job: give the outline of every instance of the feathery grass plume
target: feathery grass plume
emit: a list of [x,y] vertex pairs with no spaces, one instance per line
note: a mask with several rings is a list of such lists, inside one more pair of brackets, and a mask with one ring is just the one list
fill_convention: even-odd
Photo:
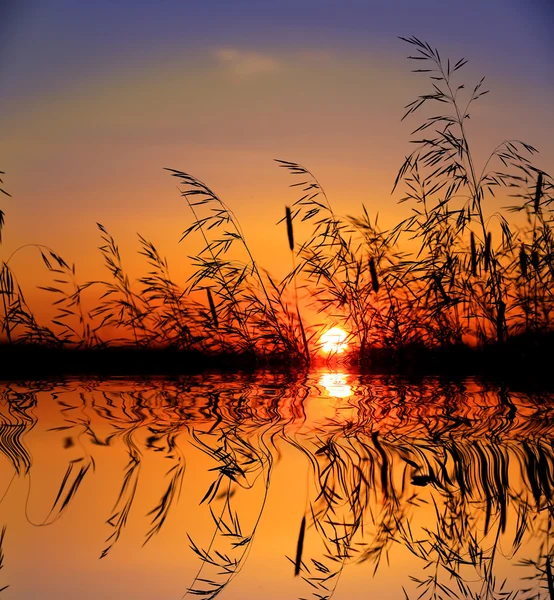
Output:
[[205,321],[201,317],[201,308],[199,304],[192,301],[172,279],[170,274],[167,260],[161,256],[155,245],[139,234],[138,236],[141,247],[139,253],[146,258],[150,269],[147,274],[139,279],[142,289],[140,295],[146,306],[145,312],[149,315],[148,329],[151,335],[152,343],[156,345],[164,345],[181,349],[190,349],[205,340],[204,331],[199,325]]
[[[2,268],[0,272],[0,295],[2,295],[2,303],[4,315],[2,322],[2,328],[5,332],[9,343],[11,343],[11,330],[7,316],[7,303],[11,298],[13,291],[13,283],[10,285],[11,274],[7,268],[6,264],[2,262]],[[0,245],[2,242],[2,232],[5,222],[4,213],[0,208]],[[10,194],[2,188],[3,181],[0,176],[0,192],[10,197]],[[0,171],[0,175],[4,175],[4,171]]]
[[63,258],[48,248],[41,246],[37,246],[44,264],[53,277],[53,285],[37,287],[52,294],[58,298],[51,304],[58,309],[51,322],[58,327],[60,343],[78,348],[88,348],[102,345],[96,333],[92,328],[90,314],[85,312],[82,302],[82,293],[96,282],[90,282],[83,284],[77,284],[75,263],[70,266]]
[[475,235],[473,230],[470,235],[470,242],[471,264],[471,272],[473,276],[477,276],[477,267],[478,263],[476,247],[475,239]]
[[[278,355],[303,363],[309,356],[302,332],[301,322],[291,323],[290,314],[283,297],[285,286],[276,286],[266,272],[260,269],[252,254],[238,220],[230,208],[205,184],[191,175],[167,168],[181,183],[180,191],[193,213],[194,221],[183,233],[181,240],[198,231],[204,242],[204,247],[194,258],[195,271],[189,279],[188,292],[206,288],[206,279],[218,299],[218,317],[222,342],[230,352],[242,351],[263,359],[270,355]],[[229,256],[229,252],[238,252],[246,256],[246,261]]]
[[102,320],[100,326],[111,325],[119,329],[132,331],[133,341],[137,347],[149,346],[151,333],[146,326],[145,322],[148,315],[144,308],[144,302],[133,290],[128,276],[124,271],[119,249],[113,237],[101,223],[96,224],[101,233],[101,239],[104,243],[98,247],[103,256],[105,264],[112,276],[113,282],[101,282],[106,289],[102,297],[102,302],[90,313],[94,317],[101,317]]
[[287,232],[289,247],[292,252],[294,252],[295,244],[294,246],[293,224],[290,206],[285,206]]
[[[483,88],[484,78],[472,89],[468,87],[467,100],[463,99],[465,85],[456,83],[453,77],[467,62],[464,58],[453,64],[442,58],[436,49],[415,37],[402,39],[415,49],[415,54],[409,58],[428,68],[416,68],[415,72],[428,73],[431,80],[432,90],[409,103],[406,107],[403,120],[428,104],[440,105],[441,112],[427,118],[412,134],[427,133],[413,140],[417,147],[406,158],[397,175],[393,189],[403,180],[407,186],[407,193],[400,201],[416,202],[415,213],[395,228],[421,241],[421,252],[411,262],[410,269],[419,274],[422,281],[434,281],[433,274],[439,273],[448,295],[456,299],[446,311],[430,294],[423,298],[421,314],[429,325],[437,325],[438,332],[459,332],[470,326],[483,342],[495,337],[496,319],[494,307],[502,300],[509,297],[506,287],[510,285],[510,267],[513,263],[511,235],[507,222],[499,212],[490,216],[499,220],[503,235],[503,245],[493,252],[487,227],[486,201],[499,189],[521,190],[538,171],[532,167],[529,156],[537,152],[535,148],[521,141],[507,140],[498,145],[480,168],[475,162],[466,128],[471,106],[489,91]],[[466,230],[474,221],[478,225],[485,248],[483,255],[486,276],[481,280],[469,281],[470,270],[460,269],[459,255],[472,245],[466,242]],[[463,327],[460,320],[461,313],[467,325]],[[499,163],[504,167],[494,168],[493,162]]]
[[[5,331],[9,342],[32,343],[52,347],[60,347],[64,341],[48,327],[38,323],[25,299],[21,288],[12,269],[9,265],[10,260],[26,246],[22,246],[13,252],[7,261],[3,263],[0,272],[0,291],[4,313],[1,323],[0,332]],[[36,248],[41,248],[40,246],[30,245]]]
[[538,174],[535,192],[534,201],[534,212],[538,214],[540,207],[540,201],[542,193],[543,181],[543,173],[539,172]]
[[219,325],[216,308],[214,302],[213,297],[211,291],[210,287],[206,288],[207,296],[208,301],[210,310],[214,325],[216,329],[220,326]]
[[[190,279],[189,291],[193,291],[201,287],[205,279],[217,284],[218,290],[220,317],[226,324],[227,333],[235,335],[243,350],[253,350],[255,344],[249,322],[250,317],[269,310],[272,314],[273,307],[269,299],[263,280],[246,241],[239,223],[234,214],[220,198],[205,184],[193,176],[173,169],[167,169],[185,188],[180,190],[194,216],[194,223],[183,232],[181,241],[196,231],[200,233],[206,245],[196,257],[196,271]],[[255,312],[245,310],[246,298],[249,294],[246,288],[251,277],[255,278],[267,300],[267,305],[262,305],[258,302],[250,306]],[[224,255],[234,246],[237,241],[249,257],[249,262],[245,264],[224,259]],[[218,231],[222,226],[231,228],[215,239],[209,239],[209,231]],[[202,207],[209,207],[210,211],[206,217],[199,217],[198,212]]]
[[372,287],[373,290],[376,294],[379,290],[379,281],[376,268],[375,261],[374,257],[370,257],[369,262],[370,275],[371,279]]
[[300,180],[289,187],[300,187],[300,198],[293,203],[296,210],[294,217],[313,224],[313,230],[309,238],[298,249],[299,266],[283,280],[284,285],[293,280],[297,275],[305,278],[307,288],[311,294],[312,304],[318,312],[347,329],[358,342],[360,358],[365,356],[371,338],[393,338],[398,330],[408,334],[408,328],[395,328],[395,323],[406,314],[395,310],[393,302],[401,302],[402,291],[397,288],[394,300],[390,298],[390,288],[379,302],[370,301],[372,285],[367,255],[373,256],[380,265],[385,255],[391,264],[391,272],[395,267],[395,259],[392,255],[390,239],[372,224],[364,207],[364,216],[359,219],[350,218],[343,219],[335,213],[323,188],[317,179],[308,169],[297,163],[277,159],[278,165]]

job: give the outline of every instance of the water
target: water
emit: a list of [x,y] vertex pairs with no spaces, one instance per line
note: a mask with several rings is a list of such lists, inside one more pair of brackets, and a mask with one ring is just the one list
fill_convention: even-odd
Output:
[[141,600],[193,598],[248,599],[337,598],[553,598],[554,397],[550,394],[519,392],[470,380],[446,383],[430,378],[414,384],[398,378],[316,372],[309,375],[266,374],[250,375],[222,374],[191,376],[177,380],[131,380],[0,383],[0,526],[4,526],[0,574],[1,599],[111,598]]

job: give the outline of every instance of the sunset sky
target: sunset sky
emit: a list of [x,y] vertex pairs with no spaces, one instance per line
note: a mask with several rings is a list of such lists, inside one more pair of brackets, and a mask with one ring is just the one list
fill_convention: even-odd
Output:
[[[410,48],[396,36],[416,36],[436,46],[445,57],[470,59],[459,80],[472,86],[485,74],[491,92],[474,107],[469,132],[479,160],[506,138],[522,139],[541,150],[536,165],[551,173],[554,169],[554,9],[548,0],[344,0],[340,1],[192,0],[4,0],[0,12],[0,170],[6,171],[4,186],[14,197],[0,199],[7,220],[0,255],[2,261],[21,244],[46,243],[75,265],[81,282],[102,275],[95,221],[101,222],[119,241],[124,262],[135,277],[144,270],[137,252],[136,231],[153,241],[169,259],[175,278],[183,283],[190,271],[188,256],[199,248],[177,242],[192,218],[165,166],[186,171],[202,179],[234,208],[257,259],[278,275],[290,262],[284,226],[276,224],[295,197],[289,176],[272,161],[277,158],[299,162],[316,173],[339,214],[357,214],[364,202],[372,215],[378,211],[386,227],[407,211],[390,193],[396,172],[410,148],[409,135],[422,117],[400,123],[404,105],[428,89],[425,77],[411,73]],[[12,262],[29,296],[34,281],[44,284],[44,267],[30,251],[22,251]]]

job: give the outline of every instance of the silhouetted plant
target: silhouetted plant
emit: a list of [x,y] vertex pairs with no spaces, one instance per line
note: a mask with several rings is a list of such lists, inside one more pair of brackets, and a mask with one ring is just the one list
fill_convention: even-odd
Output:
[[[441,107],[412,131],[413,150],[403,161],[392,188],[405,187],[400,203],[410,203],[411,215],[387,231],[380,230],[377,219],[363,206],[361,216],[339,217],[318,179],[306,168],[295,162],[278,160],[278,165],[293,174],[300,196],[285,212],[286,237],[293,259],[291,271],[279,282],[257,264],[235,213],[205,184],[187,172],[167,169],[179,182],[182,195],[193,214],[192,224],[183,231],[182,240],[198,235],[203,246],[192,258],[193,272],[183,290],[171,277],[167,262],[152,243],[139,235],[140,253],[148,262],[148,273],[133,282],[124,270],[118,245],[107,229],[98,223],[102,239],[100,249],[111,280],[77,283],[76,270],[50,249],[36,245],[54,282],[42,288],[55,295],[56,314],[49,325],[39,324],[28,305],[8,260],[0,265],[0,334],[8,341],[61,347],[100,348],[113,343],[143,348],[167,347],[210,355],[240,353],[261,362],[270,359],[307,366],[313,358],[320,332],[337,323],[349,333],[352,353],[363,363],[370,363],[377,349],[386,349],[394,358],[405,351],[506,343],[520,334],[539,336],[553,333],[554,289],[554,184],[550,176],[530,162],[536,148],[524,142],[509,140],[499,143],[481,165],[476,164],[466,126],[473,104],[488,92],[483,79],[468,89],[456,79],[467,61],[462,58],[453,64],[425,41],[412,37],[403,39],[413,50],[418,72],[428,75],[431,89],[407,104],[403,120],[431,105]],[[508,222],[504,212],[488,208],[492,196],[506,194],[519,202],[506,210],[526,214],[527,224],[519,228]],[[304,300],[320,315],[318,324],[308,322],[299,307]],[[294,220],[313,226],[307,239],[299,242]],[[84,307],[83,294],[97,295],[97,306],[88,312]],[[400,250],[407,238],[418,246],[414,254]]]
[[[269,276],[260,270],[250,250],[241,227],[235,215],[219,197],[201,181],[189,174],[174,170],[168,169],[182,184],[181,192],[194,216],[193,224],[184,231],[182,240],[194,232],[199,232],[206,246],[193,259],[194,271],[187,291],[191,292],[208,287],[212,296],[211,321],[206,322],[206,328],[211,328],[216,339],[220,339],[225,350],[230,342],[232,350],[260,353],[286,353],[301,360],[309,358],[303,346],[306,338],[301,320],[287,306],[283,297],[284,290],[275,284]],[[229,251],[238,247],[246,256],[246,261],[232,260],[227,257]],[[205,217],[199,214],[200,209],[205,211]],[[215,312],[218,319],[212,318]]]

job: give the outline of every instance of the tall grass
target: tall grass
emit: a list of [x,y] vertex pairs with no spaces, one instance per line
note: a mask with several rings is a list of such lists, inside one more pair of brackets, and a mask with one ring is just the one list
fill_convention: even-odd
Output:
[[[407,105],[403,119],[431,103],[439,104],[443,113],[429,117],[412,132],[415,149],[405,160],[395,181],[395,187],[404,181],[406,193],[400,202],[410,202],[414,207],[412,216],[398,225],[398,229],[412,234],[421,248],[416,260],[409,261],[407,268],[416,274],[424,299],[423,308],[429,313],[437,335],[453,341],[467,333],[477,336],[480,341],[503,340],[506,334],[518,332],[519,327],[513,264],[518,249],[517,238],[525,237],[527,232],[513,232],[504,214],[487,212],[485,204],[503,189],[524,201],[518,208],[530,207],[535,217],[552,202],[552,181],[548,177],[548,194],[543,188],[544,174],[532,166],[530,158],[536,151],[531,145],[515,140],[504,141],[496,146],[482,166],[475,163],[465,125],[472,105],[489,91],[483,88],[484,78],[464,97],[465,86],[454,81],[454,74],[466,64],[464,58],[452,65],[449,60],[442,60],[437,50],[416,38],[404,39],[415,49],[415,55],[409,57],[425,67],[414,70],[430,74],[432,92],[419,97]],[[502,236],[498,244],[493,242],[493,229]],[[528,299],[519,306],[528,312]],[[534,196],[528,189],[537,181]]]
[[[8,261],[3,262],[0,277],[0,332],[8,342],[31,342],[54,346],[94,348],[117,343],[141,348],[168,347],[211,354],[242,353],[262,362],[269,358],[309,365],[323,330],[337,324],[348,332],[352,351],[362,362],[369,361],[377,348],[398,353],[410,348],[439,349],[505,343],[521,335],[540,336],[552,332],[554,292],[553,179],[531,162],[537,149],[519,140],[502,140],[480,164],[475,158],[467,125],[473,106],[488,93],[483,79],[468,88],[458,78],[467,60],[449,61],[427,43],[414,37],[401,39],[409,45],[416,72],[429,78],[429,90],[407,104],[401,120],[408,120],[431,108],[410,134],[413,148],[401,165],[392,188],[404,192],[399,202],[409,206],[410,215],[388,230],[381,230],[376,217],[364,206],[360,216],[339,216],[315,174],[296,162],[277,160],[278,165],[290,173],[299,198],[285,209],[283,241],[287,241],[292,255],[291,271],[278,282],[257,263],[236,215],[214,191],[193,175],[179,170],[166,169],[178,180],[181,194],[191,212],[192,222],[184,231],[181,240],[189,240],[194,233],[203,245],[191,258],[193,272],[183,288],[172,280],[167,262],[153,244],[139,235],[140,253],[147,261],[148,273],[133,282],[126,273],[117,243],[104,226],[99,225],[102,255],[109,274],[108,280],[78,283],[75,268],[51,250],[36,246],[55,283],[45,288],[54,295],[58,313],[48,326],[38,324],[26,302]],[[312,227],[308,238],[300,242],[294,228],[299,221]],[[96,295],[97,304],[91,311],[84,310],[83,294]],[[498,195],[513,205],[497,210]],[[304,316],[315,312],[320,317],[311,321]],[[406,253],[407,242],[417,249]],[[519,212],[519,220],[507,218]]]

